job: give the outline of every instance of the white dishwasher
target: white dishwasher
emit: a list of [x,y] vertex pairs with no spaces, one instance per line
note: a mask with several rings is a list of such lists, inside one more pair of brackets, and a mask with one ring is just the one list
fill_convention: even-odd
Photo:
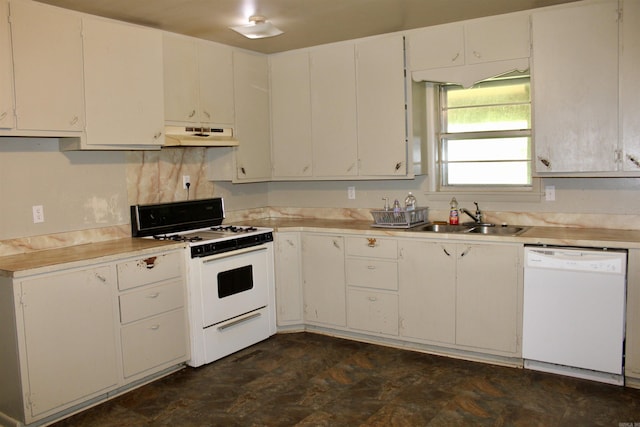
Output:
[[619,385],[624,384],[623,365],[623,356],[625,329],[626,266],[627,251],[597,249],[532,246],[525,246],[523,329],[522,350],[525,368],[550,372]]

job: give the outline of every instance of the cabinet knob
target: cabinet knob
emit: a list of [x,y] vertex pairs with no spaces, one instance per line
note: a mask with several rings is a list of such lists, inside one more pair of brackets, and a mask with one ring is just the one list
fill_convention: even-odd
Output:
[[368,300],[373,302],[376,301],[377,301],[377,297],[371,296],[370,297],[369,295]]
[[102,276],[104,275],[98,274],[96,272],[95,276],[98,280],[104,283],[107,281],[106,277]]
[[196,110],[192,110],[189,114],[188,117],[191,118],[195,116],[196,112]]
[[1,113],[0,116],[0,121],[6,118],[6,117],[8,113],[5,111]]
[[404,162],[397,162],[395,166],[395,171],[399,171],[402,166],[402,163]]
[[455,62],[459,57],[460,56],[460,52],[457,52],[453,58],[452,57],[451,62]]
[[375,238],[367,238],[368,241],[367,246],[370,247],[376,247],[377,243],[377,239]]
[[211,117],[210,113],[206,112],[208,111],[203,111],[203,113],[209,120]]
[[151,326],[150,329],[152,330],[156,330],[160,329],[160,325],[159,324],[155,324]]
[[160,294],[159,292],[155,292],[155,293],[150,294],[146,297],[153,299],[157,298]]
[[160,131],[153,135],[154,140],[158,140],[162,135],[162,132]]
[[481,58],[481,54],[478,52],[474,50],[473,53],[474,56],[479,59]]

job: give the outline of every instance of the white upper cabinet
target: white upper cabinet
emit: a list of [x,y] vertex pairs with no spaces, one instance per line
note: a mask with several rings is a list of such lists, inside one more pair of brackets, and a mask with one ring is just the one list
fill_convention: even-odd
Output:
[[354,47],[352,43],[347,43],[315,49],[310,52],[310,69],[313,175],[317,177],[354,176],[358,174],[357,161],[357,139],[356,81]]
[[277,180],[292,179],[352,179],[397,178],[412,176],[407,157],[404,39],[400,34],[373,38],[357,42],[349,41],[271,56],[271,76],[273,133],[272,140],[273,178]]
[[368,40],[357,44],[357,107],[359,176],[407,176],[410,170],[407,165],[406,116],[404,53],[404,40],[402,36],[398,35]]
[[268,67],[268,58],[264,55],[238,51],[233,53],[234,71],[234,81],[235,103],[236,135],[241,144],[235,149],[235,164],[236,174],[233,180],[237,182],[244,182],[267,181],[271,176],[270,137],[269,94]]
[[464,50],[464,28],[462,23],[449,24],[423,28],[409,33],[408,37],[410,70],[417,70],[457,66],[464,64],[465,57]]
[[[16,128],[25,131],[83,131],[85,123],[83,81],[82,23],[80,15],[61,9],[35,2],[11,1],[10,6],[11,34],[13,46],[13,58],[16,107]],[[9,51],[2,47],[3,54]]]
[[13,71],[11,49],[11,38],[9,24],[9,8],[7,0],[0,0],[0,128],[10,129],[15,127],[13,88]]
[[124,146],[131,148],[159,148],[164,142],[164,103],[162,49],[162,33],[156,30],[98,18],[86,17],[83,21],[85,72],[86,116],[86,144],[85,149],[98,148],[116,148]]
[[165,98],[165,120],[174,124],[192,124],[232,126],[234,122],[233,63],[233,49],[224,45],[170,33],[163,33],[164,88]]
[[270,69],[271,99],[272,131],[272,146],[273,178],[282,179],[298,177],[310,177],[312,173],[311,118],[309,55],[307,51],[295,51],[297,52],[273,55],[269,57]]
[[622,142],[624,150],[623,167],[625,171],[640,172],[640,78],[640,21],[640,1],[634,0],[624,0],[622,4],[623,15],[622,24],[622,40],[620,78],[620,93]]
[[408,66],[415,81],[428,81],[461,84],[468,87],[479,81],[515,70],[523,71],[529,68],[530,44],[530,22],[528,13],[520,12],[509,14],[423,28],[407,32],[408,54]]
[[532,75],[534,118],[535,172],[540,173],[605,172],[617,171],[619,161],[618,112],[618,0],[607,0],[542,10],[532,13],[533,56]]

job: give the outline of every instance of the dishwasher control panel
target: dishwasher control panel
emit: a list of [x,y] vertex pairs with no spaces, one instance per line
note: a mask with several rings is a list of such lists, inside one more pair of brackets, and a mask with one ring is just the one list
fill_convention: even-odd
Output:
[[615,274],[625,274],[625,258],[621,252],[598,250],[569,249],[555,248],[535,248],[529,247],[525,252],[526,256],[525,258],[526,266],[530,268],[539,268],[565,270],[606,273]]

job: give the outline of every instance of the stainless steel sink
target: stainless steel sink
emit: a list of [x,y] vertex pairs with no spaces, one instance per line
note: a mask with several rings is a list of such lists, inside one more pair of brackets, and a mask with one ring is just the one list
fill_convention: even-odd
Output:
[[429,224],[417,228],[416,231],[421,231],[439,233],[461,233],[469,231],[470,227],[463,225],[436,224]]
[[460,225],[438,224],[429,224],[416,228],[415,231],[421,231],[435,233],[467,233],[487,235],[514,236],[526,231],[529,227],[519,226],[500,226],[493,224],[466,224]]
[[494,235],[514,236],[526,231],[529,227],[517,226],[477,226],[471,228],[466,232],[476,234]]

